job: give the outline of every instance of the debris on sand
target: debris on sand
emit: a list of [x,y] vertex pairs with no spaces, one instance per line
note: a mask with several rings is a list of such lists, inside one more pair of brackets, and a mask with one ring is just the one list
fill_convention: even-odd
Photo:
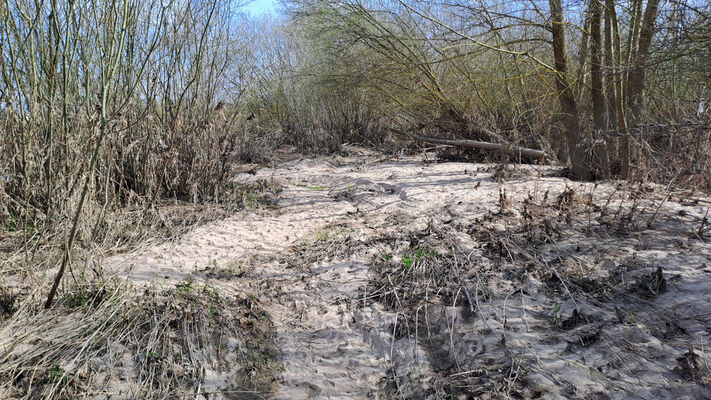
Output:
[[675,369],[681,376],[685,378],[694,381],[699,381],[702,377],[702,370],[700,364],[699,357],[694,351],[692,346],[691,348],[676,359],[678,364]]
[[[705,351],[711,332],[711,303],[705,300],[711,287],[711,244],[706,230],[690,239],[689,232],[697,232],[706,212],[705,205],[674,200],[661,189],[641,190],[638,185],[574,182],[562,177],[557,168],[521,165],[512,170],[460,162],[440,163],[424,162],[422,157],[392,158],[374,154],[328,158],[300,159],[238,175],[234,186],[255,189],[233,193],[245,202],[267,205],[249,208],[225,219],[195,227],[177,240],[106,260],[104,266],[140,286],[185,284],[193,278],[192,288],[213,287],[225,299],[239,299],[225,321],[238,334],[226,346],[247,351],[238,364],[264,384],[261,394],[279,399],[331,398],[471,398],[494,399],[539,398],[617,399],[626,398],[711,398],[705,370],[711,360]],[[214,391],[229,390],[243,372],[226,380],[213,368],[200,375],[188,363],[180,373],[165,368],[153,370],[173,377],[191,371],[188,379],[175,381],[185,391],[189,382],[210,383]],[[208,342],[187,341],[196,360],[221,366],[206,348],[227,356],[212,333]],[[209,297],[199,292],[200,318],[184,314],[204,330],[227,333],[211,320]],[[171,357],[169,352],[158,358],[147,357],[143,365],[160,366]],[[180,339],[180,318],[171,325],[160,325]],[[267,202],[254,198],[253,192],[267,192],[279,199]],[[182,316],[176,308],[160,302],[167,316]],[[268,183],[278,181],[279,191]]]
[[667,283],[661,267],[657,267],[651,274],[645,275],[639,278],[639,280],[632,286],[631,291],[636,293],[641,296],[649,298],[651,297],[655,297],[667,291]]

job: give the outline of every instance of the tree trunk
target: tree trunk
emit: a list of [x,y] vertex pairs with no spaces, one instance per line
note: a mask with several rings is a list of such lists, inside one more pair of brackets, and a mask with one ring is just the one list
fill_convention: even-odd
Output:
[[601,6],[599,0],[591,0],[590,6],[591,10],[590,32],[591,40],[590,52],[591,72],[591,92],[592,100],[594,129],[597,131],[606,129],[605,100],[603,96],[602,61],[601,60],[601,47],[602,42],[601,31],[602,19]]
[[[625,65],[624,81],[625,85],[624,95],[627,96],[628,92],[628,80],[630,71],[629,67],[632,63],[632,59],[636,51],[638,40],[640,22],[642,17],[642,4],[643,0],[632,0],[631,13],[630,15],[629,30],[627,37],[626,55],[624,55]],[[626,98],[622,102],[626,104],[628,99]]]
[[619,62],[613,55],[612,17],[616,18],[614,0],[605,0],[604,27],[604,82],[608,119],[607,129],[616,129],[617,125],[616,121],[615,90],[615,80],[617,79],[616,72]]
[[580,121],[576,102],[568,78],[568,64],[565,31],[565,23],[563,15],[561,0],[549,0],[552,24],[551,29],[553,40],[553,51],[556,74],[556,86],[559,100],[563,114],[563,121],[566,133],[573,175],[581,179],[590,179],[592,174],[585,161],[585,155],[580,142]]
[[595,135],[595,141],[593,147],[595,158],[595,167],[597,171],[597,175],[605,178],[609,177],[609,160],[606,142],[602,133],[606,130],[607,122],[605,99],[603,87],[602,64],[602,37],[601,33],[602,19],[602,9],[600,0],[591,0],[590,5],[590,31],[591,41],[590,45],[591,83],[591,91],[593,114],[593,120]]
[[623,90],[622,74],[620,70],[621,56],[621,42],[617,17],[615,7],[614,0],[608,0],[610,3],[608,9],[610,22],[612,33],[612,55],[614,88],[615,110],[617,121],[617,129],[621,136],[619,151],[619,157],[621,164],[621,169],[620,174],[623,179],[627,179],[629,176],[630,165],[629,156],[629,138],[627,130],[627,124],[623,104],[624,95]]
[[641,24],[637,49],[633,56],[633,60],[628,80],[628,106],[630,110],[633,123],[638,123],[642,113],[643,107],[643,100],[644,82],[646,70],[646,64],[655,24],[659,0],[649,0],[647,4]]
[[587,83],[588,73],[587,75],[588,60],[590,48],[590,29],[592,8],[588,7],[586,10],[581,31],[581,42],[578,56],[579,58],[579,67],[577,74],[579,84],[575,87],[586,87]]

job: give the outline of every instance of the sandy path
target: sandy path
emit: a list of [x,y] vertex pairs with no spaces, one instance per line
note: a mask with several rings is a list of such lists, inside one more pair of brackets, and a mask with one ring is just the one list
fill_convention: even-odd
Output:
[[[418,158],[378,160],[376,155],[362,155],[352,158],[311,159],[299,160],[235,177],[236,182],[245,182],[272,179],[284,185],[277,212],[242,212],[225,220],[197,227],[177,241],[156,246],[129,257],[121,256],[107,261],[118,270],[131,270],[127,274],[132,280],[158,283],[202,276],[200,271],[209,266],[242,263],[255,267],[250,277],[214,283],[235,292],[256,293],[276,324],[283,371],[276,399],[329,398],[381,398],[387,379],[394,369],[401,376],[410,374],[413,362],[425,373],[429,365],[422,351],[407,339],[393,340],[392,330],[397,316],[378,303],[364,302],[356,307],[368,282],[371,252],[349,255],[346,259],[312,263],[293,256],[295,247],[316,241],[324,235],[339,234],[356,238],[367,238],[388,227],[389,221],[397,219],[413,230],[421,229],[431,221],[452,219],[449,210],[465,223],[498,208],[501,185],[484,166],[462,163],[429,164]],[[539,393],[550,391],[549,399],[567,395],[558,389],[566,384],[588,386],[590,394],[603,389],[607,378],[589,375],[590,366],[580,362],[575,354],[562,357],[557,347],[541,344],[539,336],[523,334],[511,342],[522,354],[540,365],[540,372],[531,374],[529,384]],[[472,344],[468,354],[475,357],[501,340],[501,334],[492,333],[483,338],[481,332],[502,326],[500,315],[502,307],[508,326],[517,324],[528,332],[529,324],[548,324],[546,318],[535,319],[525,309],[546,313],[553,304],[550,299],[537,298],[537,287],[531,287],[527,307],[523,297],[518,305],[503,306],[495,301],[483,309],[485,329],[472,324],[462,333]],[[677,291],[679,298],[670,300],[667,308],[680,309],[688,303],[700,314],[711,311],[711,306],[696,304],[694,298],[711,279],[705,269],[710,256],[708,246],[696,251],[697,257],[681,253],[673,260],[686,263],[675,270],[688,275],[690,283]],[[529,175],[507,181],[504,187],[509,198],[520,200],[533,191],[551,190],[551,197],[571,186],[583,194],[592,186],[554,177],[536,177],[536,170],[530,167]],[[641,361],[634,364],[635,370],[608,382],[624,388],[621,399],[633,391],[635,383],[643,386],[659,380],[658,361],[646,364]],[[632,327],[619,333],[627,341],[654,342],[650,335],[642,336]],[[672,205],[674,210],[683,208],[689,219],[703,217],[704,207]],[[666,346],[663,357],[673,359],[676,349]],[[709,333],[705,326],[697,329],[699,338]],[[562,384],[549,374],[568,376]],[[649,389],[647,396],[658,397],[660,392]],[[654,249],[649,249],[649,257],[655,257]]]
[[[362,235],[368,234],[366,225],[381,222],[389,216],[401,213],[414,215],[412,225],[423,227],[434,214],[439,214],[444,203],[453,204],[461,197],[466,197],[474,183],[471,164],[436,164],[428,167],[418,158],[379,162],[374,156],[355,159],[318,160],[301,160],[285,164],[273,169],[261,169],[256,175],[242,174],[234,180],[243,183],[271,178],[285,185],[277,213],[243,212],[222,221],[197,227],[177,241],[152,247],[133,256],[110,259],[106,263],[116,269],[129,269],[128,277],[139,282],[166,283],[199,275],[198,271],[208,266],[251,260],[267,260],[256,269],[256,279],[238,281],[229,288],[239,293],[259,291],[262,304],[276,322],[284,371],[276,397],[286,399],[314,398],[372,398],[376,396],[386,375],[393,346],[391,332],[395,314],[386,312],[376,303],[363,308],[348,307],[347,303],[366,286],[368,278],[367,258],[288,269],[273,256],[285,253],[296,243],[313,241],[324,226],[345,223]],[[489,182],[492,190],[481,192],[491,207],[497,195],[495,183]],[[348,199],[339,198],[338,191],[351,191]],[[482,205],[472,207],[479,212],[487,208]]]
[[174,243],[166,243],[147,249],[132,257],[123,257],[107,260],[116,269],[129,270],[128,277],[139,282],[166,283],[200,275],[198,271],[208,266],[267,259],[266,263],[259,263],[254,279],[242,279],[231,284],[223,282],[216,283],[237,292],[254,293],[257,289],[261,295],[260,301],[276,323],[284,371],[276,398],[292,399],[320,397],[352,398],[371,392],[385,375],[385,351],[373,351],[373,343],[390,348],[386,338],[371,337],[362,333],[364,326],[375,326],[377,332],[390,323],[391,317],[377,308],[360,310],[354,315],[339,304],[339,299],[345,299],[367,283],[368,266],[358,262],[347,262],[315,267],[306,272],[309,266],[289,269],[274,259],[274,255],[286,253],[292,245],[312,239],[320,227],[341,220],[350,220],[357,210],[350,201],[333,201],[327,188],[344,185],[343,176],[333,171],[334,165],[325,161],[302,161],[284,165],[276,169],[263,169],[256,176],[245,175],[234,178],[238,183],[273,178],[285,185],[277,213],[244,212],[222,221],[197,227]]

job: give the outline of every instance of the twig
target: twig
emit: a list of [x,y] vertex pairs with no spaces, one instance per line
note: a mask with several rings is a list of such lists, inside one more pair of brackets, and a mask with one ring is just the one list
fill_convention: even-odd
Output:
[[701,223],[696,233],[696,236],[702,240],[703,240],[703,232],[705,225],[708,221],[708,216],[710,208],[707,208],[705,215],[702,219]]

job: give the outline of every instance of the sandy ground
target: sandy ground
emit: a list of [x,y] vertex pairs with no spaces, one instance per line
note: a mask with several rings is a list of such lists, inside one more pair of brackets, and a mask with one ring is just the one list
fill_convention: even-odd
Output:
[[[232,293],[254,293],[275,324],[282,372],[274,399],[351,398],[457,398],[703,399],[711,397],[707,382],[708,344],[711,326],[711,244],[708,237],[693,237],[710,205],[707,198],[680,201],[655,186],[638,201],[639,224],[624,232],[589,221],[589,230],[573,230],[552,244],[535,248],[536,259],[547,260],[551,271],[548,275],[527,271],[514,253],[506,270],[498,270],[486,247],[472,232],[484,224],[506,233],[507,221],[522,221],[525,199],[558,196],[571,188],[582,197],[593,192],[593,203],[619,213],[620,220],[636,202],[616,191],[613,184],[578,183],[556,176],[554,169],[531,167],[502,179],[491,166],[455,162],[434,163],[419,157],[389,158],[355,149],[349,156],[319,159],[301,159],[233,177],[236,183],[272,180],[284,186],[276,211],[245,211],[221,221],[197,227],[178,240],[106,260],[105,265],[135,281],[162,285],[189,278],[208,282]],[[402,333],[402,318],[407,312],[380,302],[374,284],[374,260],[388,251],[396,258],[410,236],[433,226],[454,226],[457,252],[468,256],[457,261],[462,283],[454,299],[428,300],[410,308],[422,322],[418,332]],[[666,292],[644,283],[661,266]],[[229,376],[211,376],[206,389],[230,387]],[[509,210],[501,221],[490,217],[502,212],[502,192]],[[586,225],[582,215],[573,222],[560,222],[560,226]],[[582,283],[610,289],[601,294]],[[226,268],[239,274],[219,274]],[[447,244],[438,251],[449,255]],[[490,272],[487,280],[478,269]],[[542,276],[558,276],[548,282]]]

